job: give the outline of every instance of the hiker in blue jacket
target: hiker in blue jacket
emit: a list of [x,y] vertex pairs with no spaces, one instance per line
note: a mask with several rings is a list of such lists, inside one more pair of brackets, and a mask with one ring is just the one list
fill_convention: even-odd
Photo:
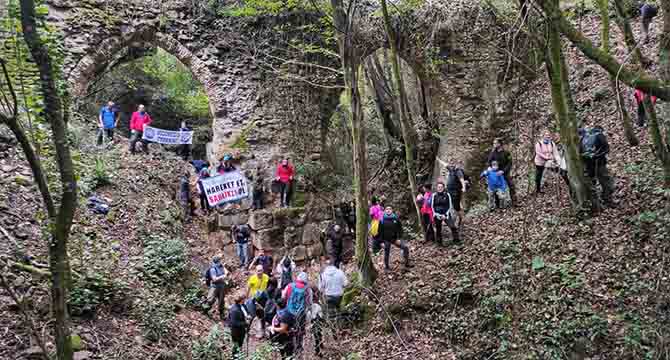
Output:
[[108,139],[110,142],[113,141],[114,129],[117,127],[119,118],[118,110],[115,106],[114,101],[109,101],[107,105],[102,107],[99,112],[98,123],[97,144],[100,145],[103,143],[103,139]]
[[511,202],[510,197],[509,188],[505,179],[503,171],[499,170],[497,161],[492,161],[489,168],[481,173],[480,177],[487,179],[488,188],[487,191],[489,207],[490,211],[496,209],[496,202],[498,202],[500,208],[507,208]]

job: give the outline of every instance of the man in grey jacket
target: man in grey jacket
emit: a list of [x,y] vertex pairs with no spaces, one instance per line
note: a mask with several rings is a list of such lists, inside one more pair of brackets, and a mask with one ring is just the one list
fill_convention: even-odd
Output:
[[321,274],[319,278],[319,290],[325,295],[328,308],[339,309],[345,287],[348,285],[348,280],[344,272],[336,267],[328,259],[326,262],[326,266]]

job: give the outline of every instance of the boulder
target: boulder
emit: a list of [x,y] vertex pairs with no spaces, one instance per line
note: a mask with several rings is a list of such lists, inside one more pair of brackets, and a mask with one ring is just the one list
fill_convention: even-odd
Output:
[[304,223],[304,220],[300,220],[299,218],[304,215],[304,208],[280,208],[278,209],[274,209],[273,213],[274,223],[275,226],[280,226],[284,227],[293,226],[297,223],[299,224],[300,222]]
[[274,249],[279,248],[283,246],[284,238],[284,233],[281,228],[277,227],[272,228],[263,230],[255,232],[252,235],[253,246],[256,248],[270,249]]
[[251,215],[249,219],[249,225],[255,230],[261,230],[271,228],[273,225],[273,213],[269,210],[256,210],[251,212]]
[[332,209],[326,206],[313,206],[309,205],[307,212],[307,221],[313,222],[329,220],[332,219]]
[[303,261],[307,259],[307,251],[305,246],[300,245],[295,247],[291,249],[290,254],[291,252],[291,258],[295,261]]

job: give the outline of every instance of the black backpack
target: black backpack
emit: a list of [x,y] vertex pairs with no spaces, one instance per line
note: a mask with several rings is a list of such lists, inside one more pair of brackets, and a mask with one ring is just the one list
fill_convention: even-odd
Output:
[[598,138],[600,134],[604,135],[600,129],[594,128],[595,129],[586,130],[581,140],[582,155],[584,158],[591,159],[604,155],[598,153]]
[[469,175],[461,168],[457,167],[448,167],[447,169],[448,173],[447,178],[447,186],[448,186],[454,182],[458,185],[459,189],[461,187],[460,182],[458,179],[458,173],[460,172],[463,176],[463,178],[466,183],[466,191],[467,191],[471,188],[471,184]]
[[208,287],[211,285],[212,281],[211,272],[212,266],[211,266],[204,270],[203,275],[202,275],[205,281],[205,283]]

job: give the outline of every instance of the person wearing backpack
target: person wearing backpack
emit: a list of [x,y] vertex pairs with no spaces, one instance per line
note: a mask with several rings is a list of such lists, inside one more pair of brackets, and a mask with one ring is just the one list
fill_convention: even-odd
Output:
[[339,310],[344,290],[348,284],[348,280],[344,272],[338,268],[331,262],[327,260],[325,268],[319,277],[318,290],[325,296],[328,309],[332,309]]
[[384,245],[384,263],[385,271],[390,271],[390,258],[391,244],[401,249],[404,260],[404,270],[408,271],[411,266],[409,259],[409,249],[404,239],[401,239],[402,231],[402,225],[397,215],[393,212],[393,208],[390,206],[386,206],[384,213],[379,226],[379,237]]
[[536,167],[535,180],[535,190],[536,194],[542,194],[541,188],[543,175],[546,167],[552,168],[555,167],[554,150],[555,146],[550,132],[546,131],[540,141],[535,144],[535,155],[534,162]]
[[432,199],[432,184],[428,183],[422,186],[419,196],[421,197],[421,204],[420,211],[422,218],[422,222],[424,233],[424,242],[432,242],[435,238],[435,234],[433,226]]
[[213,257],[211,266],[207,270],[204,275],[205,283],[209,288],[206,303],[205,302],[207,312],[213,306],[214,302],[218,301],[218,309],[220,318],[223,322],[225,318],[225,281],[227,274],[225,267],[222,262],[222,255],[217,255]]
[[297,277],[295,282],[288,285],[284,290],[282,295],[282,299],[286,300],[287,306],[287,310],[295,317],[295,349],[297,353],[302,353],[303,341],[305,333],[306,317],[306,310],[312,305],[312,291],[308,284],[308,275],[304,272],[300,272]]
[[597,181],[602,188],[602,200],[605,205],[611,207],[615,206],[611,198],[613,191],[613,181],[609,174],[607,167],[607,156],[609,152],[609,145],[602,126],[596,126],[589,130],[583,129],[580,144],[580,153],[585,166],[585,174],[591,180],[592,186],[592,192],[595,192],[596,186]]
[[371,205],[369,209],[369,214],[371,220],[369,228],[369,234],[372,238],[372,250],[375,255],[380,251],[381,247],[381,243],[379,237],[379,222],[383,216],[384,210],[381,205],[378,197],[373,196],[371,201]]
[[[644,99],[647,95],[640,89],[636,89],[634,93],[635,102],[637,107],[637,119],[638,117],[637,125],[641,127],[645,126],[646,118],[646,112],[643,105]],[[650,100],[651,100],[652,105],[655,105],[657,99],[655,96],[651,96]]]
[[435,241],[439,246],[443,246],[442,235],[442,226],[444,222],[451,230],[452,236],[454,243],[460,243],[460,238],[456,224],[456,214],[450,194],[445,189],[444,183],[440,181],[436,186],[436,192],[432,194],[431,202],[435,228]]
[[242,224],[238,225],[234,225],[231,229],[231,236],[236,246],[236,250],[238,257],[240,261],[240,269],[245,268],[249,260],[248,251],[248,245],[250,234],[250,230],[248,224]]
[[293,273],[296,269],[296,265],[294,261],[287,255],[282,258],[275,271],[279,276],[279,288],[283,291],[287,285],[293,282]]
[[511,171],[512,171],[513,162],[510,152],[505,149],[502,139],[498,138],[494,140],[492,153],[490,153],[486,165],[491,166],[492,162],[496,161],[498,164],[499,171],[501,171],[506,183],[509,188],[509,192],[512,204],[516,204],[517,202],[515,187]]
[[277,310],[276,314],[272,320],[272,324],[269,329],[270,335],[270,340],[274,343],[278,345],[282,359],[286,359],[293,358],[294,352],[293,336],[295,332],[296,319],[292,313],[288,309],[286,300],[280,298],[276,303]]
[[644,38],[644,43],[647,43],[649,40],[649,28],[652,22],[654,17],[658,15],[658,9],[654,4],[644,3],[640,9],[641,16],[642,30]]
[[243,347],[245,339],[247,335],[249,325],[247,319],[250,319],[252,316],[244,305],[245,295],[242,291],[235,295],[234,304],[229,308],[228,323],[230,328],[232,343],[233,341],[232,352],[232,358],[235,359],[241,356],[241,351]]
[[458,228],[464,217],[464,213],[461,205],[462,201],[462,196],[467,190],[467,186],[465,172],[461,167],[453,166],[446,166],[447,174],[446,189],[451,198],[454,210],[457,212],[458,216],[456,225]]
[[263,268],[263,272],[270,277],[272,276],[272,271],[274,263],[273,257],[265,252],[264,248],[259,248],[259,254],[252,260],[249,269],[250,271],[253,266],[261,265]]

